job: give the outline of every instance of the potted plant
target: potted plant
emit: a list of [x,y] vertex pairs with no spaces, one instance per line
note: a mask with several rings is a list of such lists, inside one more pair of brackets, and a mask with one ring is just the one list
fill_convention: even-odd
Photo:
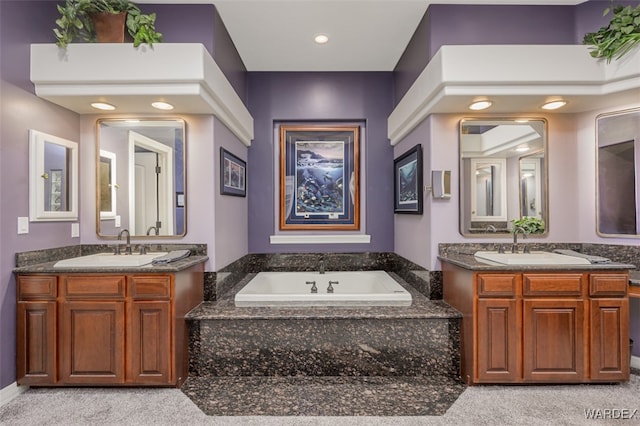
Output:
[[545,222],[541,219],[535,217],[529,216],[524,216],[519,219],[515,219],[511,220],[512,226],[512,232],[517,228],[522,228],[526,234],[539,234],[545,232]]
[[[137,5],[128,0],[66,0],[65,5],[56,5],[61,17],[55,21],[57,26],[54,30],[57,45],[63,48],[78,38],[89,42],[123,42],[125,28],[132,38],[135,48],[143,43],[151,45],[156,42],[162,42],[162,34],[155,30],[156,13],[143,14]],[[116,20],[117,29],[113,30],[115,35],[104,35],[97,33],[110,25],[104,21]]]
[[[613,7],[613,16],[608,25],[601,28],[596,32],[588,33],[584,36],[583,44],[592,46],[591,56],[595,58],[606,58],[608,64],[613,58],[618,59],[622,57],[640,42],[640,4],[634,8],[629,6],[617,6]],[[603,17],[610,13],[611,8],[606,8],[603,14]]]

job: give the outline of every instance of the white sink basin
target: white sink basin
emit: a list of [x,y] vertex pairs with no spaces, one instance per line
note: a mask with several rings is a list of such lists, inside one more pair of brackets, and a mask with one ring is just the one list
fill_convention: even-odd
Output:
[[85,268],[116,267],[137,267],[150,264],[156,258],[167,253],[164,252],[154,252],[156,253],[124,255],[115,255],[111,253],[102,253],[66,259],[57,262],[54,267],[58,268],[79,267]]
[[489,260],[497,263],[509,265],[587,265],[591,263],[586,259],[578,257],[564,255],[556,253],[546,252],[516,253],[499,253],[495,251],[478,251],[473,255],[479,259]]

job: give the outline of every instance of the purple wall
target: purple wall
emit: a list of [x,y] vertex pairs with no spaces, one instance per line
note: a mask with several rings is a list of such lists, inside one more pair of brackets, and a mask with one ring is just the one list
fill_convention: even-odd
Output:
[[575,29],[574,7],[570,6],[458,5],[448,5],[434,4],[429,6],[419,26],[394,70],[395,98],[396,105],[408,90],[438,49],[443,45],[532,44],[576,44]]
[[156,12],[156,28],[163,33],[163,41],[167,43],[201,43],[205,46],[242,100],[246,105],[246,69],[239,55],[217,10],[213,5],[195,4],[138,4],[142,11],[146,13]]
[[[387,138],[387,119],[392,109],[392,74],[383,72],[347,73],[265,73],[248,73],[249,110],[253,117],[255,138],[248,152],[249,218],[249,253],[332,251],[336,252],[393,251],[393,200],[392,175],[393,151]],[[285,245],[270,245],[269,236],[274,234],[274,194],[278,192],[274,185],[274,178],[278,172],[274,167],[273,129],[275,121],[366,121],[366,158],[362,159],[363,171],[366,175],[366,206],[361,210],[366,216],[366,231],[371,237],[371,244]]]
[[29,44],[40,42],[49,42],[53,41],[52,24],[58,15],[54,3],[48,2],[3,1],[0,5],[0,74],[2,87],[0,147],[2,151],[0,158],[0,191],[2,195],[0,233],[0,334],[0,389],[15,381],[16,288],[12,270],[14,266],[14,253],[24,251],[77,244],[79,240],[71,238],[70,222],[30,223],[30,234],[17,235],[17,217],[29,215],[28,186],[29,153],[28,144],[28,130],[31,128],[78,142],[79,128],[79,118],[76,114],[35,97],[29,77],[30,71]]

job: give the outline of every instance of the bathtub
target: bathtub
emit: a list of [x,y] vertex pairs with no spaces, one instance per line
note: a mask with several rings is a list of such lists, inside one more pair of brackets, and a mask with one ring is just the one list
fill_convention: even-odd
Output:
[[[235,296],[235,305],[239,307],[303,306],[410,306],[412,299],[411,294],[384,271],[329,271],[323,274],[316,272],[260,272],[245,285]],[[334,293],[327,292],[329,281],[333,281]],[[317,288],[316,294],[311,292],[314,280]]]

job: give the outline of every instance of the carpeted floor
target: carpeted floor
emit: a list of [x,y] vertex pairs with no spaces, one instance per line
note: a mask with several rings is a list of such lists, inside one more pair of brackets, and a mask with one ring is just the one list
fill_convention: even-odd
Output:
[[[179,389],[123,388],[54,388],[32,389],[14,399],[0,408],[0,424],[9,426],[18,425],[219,425],[325,425],[329,426],[346,425],[378,426],[386,425],[570,425],[629,424],[640,424],[640,377],[633,375],[628,383],[616,385],[501,386],[479,386],[467,388],[443,416],[381,417],[324,417],[302,416],[276,417],[260,416],[218,417],[206,415]],[[588,419],[586,413],[590,410],[597,420]],[[309,401],[315,396],[308,394]]]

